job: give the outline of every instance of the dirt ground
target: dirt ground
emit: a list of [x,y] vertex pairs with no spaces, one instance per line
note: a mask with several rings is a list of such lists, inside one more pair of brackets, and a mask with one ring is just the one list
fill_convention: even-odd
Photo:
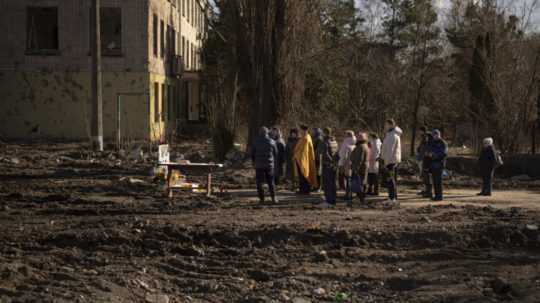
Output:
[[313,205],[321,200],[319,194],[305,199],[282,190],[279,205],[258,205],[247,176],[240,183],[241,175],[230,170],[216,179],[230,190],[215,197],[180,192],[171,200],[165,198],[163,188],[150,177],[152,159],[142,161],[129,160],[130,155],[94,154],[80,144],[46,144],[16,145],[2,145],[0,154],[0,302],[297,302],[540,302],[540,187],[514,185],[490,198],[477,198],[473,189],[451,185],[445,203],[433,203],[417,199],[412,180],[402,190],[400,209],[384,210],[379,206],[384,197],[371,198],[369,207],[346,208],[342,202],[336,209],[322,210]]

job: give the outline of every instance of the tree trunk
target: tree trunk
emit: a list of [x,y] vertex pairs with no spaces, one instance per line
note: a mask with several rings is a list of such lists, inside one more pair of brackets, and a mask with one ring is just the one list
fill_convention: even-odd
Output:
[[534,121],[532,125],[531,136],[531,152],[533,155],[536,154],[536,147],[537,131],[538,121]]

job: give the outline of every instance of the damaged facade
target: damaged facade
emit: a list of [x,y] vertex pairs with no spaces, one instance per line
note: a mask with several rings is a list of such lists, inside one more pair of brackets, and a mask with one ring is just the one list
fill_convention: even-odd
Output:
[[[120,114],[122,137],[126,139],[142,139],[159,140],[169,134],[177,132],[187,125],[204,121],[204,111],[202,107],[199,74],[201,67],[200,50],[206,27],[205,20],[206,0],[101,0],[101,29],[102,51],[104,136],[109,139],[115,138],[118,113],[117,100],[121,94]],[[90,137],[91,92],[90,17],[91,0],[66,1],[62,0],[31,0],[9,1],[1,0],[0,27],[4,29],[4,38],[0,43],[0,136],[7,138],[30,138],[85,139]]]

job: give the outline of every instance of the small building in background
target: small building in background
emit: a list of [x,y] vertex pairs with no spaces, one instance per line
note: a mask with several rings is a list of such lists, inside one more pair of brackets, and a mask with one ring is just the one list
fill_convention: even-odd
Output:
[[[207,2],[203,0],[101,0],[101,34],[102,50],[104,135],[107,140],[115,138],[119,113],[121,124],[121,134],[124,139],[159,141],[170,135],[180,131],[187,125],[201,123],[205,120],[201,96],[200,71],[202,67],[200,52],[205,35]],[[66,1],[62,0],[19,0],[15,1],[3,1],[0,13],[0,28],[4,29],[4,37],[0,42],[0,136],[9,139],[42,138],[52,139],[77,140],[90,138],[91,105],[91,57],[90,18],[91,0]],[[117,104],[119,95],[121,99],[120,113]]]

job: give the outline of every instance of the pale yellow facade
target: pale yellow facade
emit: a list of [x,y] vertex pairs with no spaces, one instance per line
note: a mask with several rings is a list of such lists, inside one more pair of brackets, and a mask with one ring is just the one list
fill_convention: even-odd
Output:
[[[0,137],[10,139],[43,138],[73,140],[89,138],[91,113],[89,19],[90,0],[67,1],[61,0],[22,0],[7,2],[0,13],[0,28],[6,28],[6,36],[0,44]],[[193,34],[193,30],[203,31],[203,27],[186,27],[184,33],[181,0],[102,0],[102,7],[111,8],[108,12],[119,20],[109,21],[117,27],[110,46],[116,52],[103,55],[103,105],[104,137],[109,140],[115,139],[117,132],[117,122],[120,115],[122,139],[164,140],[169,135],[179,131],[182,124],[191,121],[201,121],[199,84],[200,56],[197,51],[197,65],[187,66],[185,76],[172,73],[170,67],[175,55],[182,55],[181,43],[182,35],[196,38],[194,44],[200,50],[202,34]],[[55,16],[57,25],[54,50],[43,53],[29,49],[31,35],[39,31],[29,27],[45,18],[38,13],[45,7],[46,17]],[[157,17],[159,28],[155,32],[154,21]],[[120,112],[118,112],[119,95],[121,100]],[[35,38],[36,43],[42,43],[41,38]],[[205,8],[198,6],[201,14]],[[156,44],[158,48],[157,56],[154,48]],[[37,8],[38,16],[34,15]]]

